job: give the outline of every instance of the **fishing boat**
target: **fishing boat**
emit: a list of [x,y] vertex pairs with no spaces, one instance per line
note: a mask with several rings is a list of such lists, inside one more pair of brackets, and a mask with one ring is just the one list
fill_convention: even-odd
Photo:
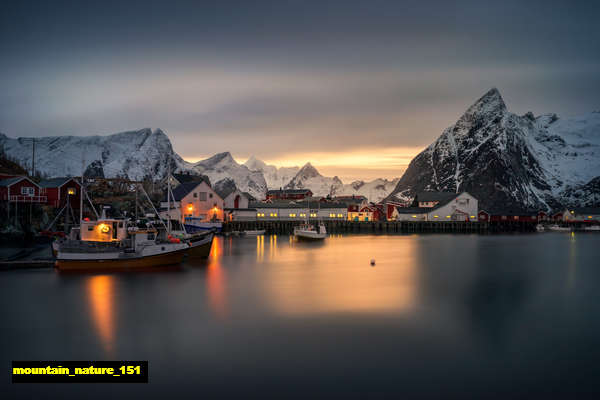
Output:
[[187,256],[191,258],[206,258],[209,256],[213,241],[215,236],[214,232],[209,231],[205,231],[198,233],[193,234],[181,233],[176,232],[172,231],[170,236],[177,238],[189,245]]
[[[166,231],[162,232],[154,228],[140,229],[136,227],[129,227],[125,220],[101,220],[97,221],[82,221],[80,230],[81,240],[68,239],[58,245],[56,261],[57,268],[61,270],[92,269],[128,269],[179,264],[190,249],[190,244],[175,238],[167,238]],[[107,224],[108,221],[112,221],[112,225]]]
[[305,223],[294,228],[294,236],[301,240],[321,240],[325,239],[327,235],[325,226],[321,221],[317,226],[313,225],[309,223]]

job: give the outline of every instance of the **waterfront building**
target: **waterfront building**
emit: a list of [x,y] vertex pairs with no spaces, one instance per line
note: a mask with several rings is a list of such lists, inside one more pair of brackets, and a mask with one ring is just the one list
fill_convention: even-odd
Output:
[[306,219],[336,220],[343,221],[347,219],[347,207],[345,204],[336,202],[321,202],[317,200],[301,201],[289,201],[275,200],[277,201],[254,202],[250,202],[247,209],[238,209],[230,210],[232,220],[243,221],[302,221]]
[[62,208],[68,200],[72,209],[79,209],[80,205],[81,189],[81,185],[77,179],[70,177],[60,177],[56,178],[42,180],[39,184],[41,188],[41,195],[46,196],[47,198],[47,204],[55,208]]
[[280,189],[278,190],[268,190],[266,194],[266,200],[301,200],[313,196],[313,192],[309,189]]
[[0,174],[0,200],[12,203],[32,203],[45,204],[48,199],[41,193],[41,189],[39,185],[26,176],[10,175]]
[[444,192],[421,192],[416,195],[414,200],[410,207],[396,206],[391,215],[391,220],[402,221],[478,221],[478,200],[467,192],[456,193]]
[[479,210],[478,215],[478,219],[483,222],[510,222],[508,221],[517,222],[539,222],[546,219],[546,213],[542,211],[528,210],[505,208],[501,209]]
[[567,209],[557,212],[552,215],[552,219],[556,221],[573,222],[600,222],[600,207],[584,207],[580,208],[573,208]]
[[224,217],[224,200],[217,194],[206,180],[200,177],[201,179],[180,184],[172,190],[173,197],[170,203],[171,210],[169,214],[167,211],[168,206],[166,192],[161,203],[161,217],[179,220],[185,223],[185,218],[194,218],[201,222],[223,221]]

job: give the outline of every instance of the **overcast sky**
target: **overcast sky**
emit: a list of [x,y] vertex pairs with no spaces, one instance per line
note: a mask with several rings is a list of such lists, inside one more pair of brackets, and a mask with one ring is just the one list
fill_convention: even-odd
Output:
[[252,155],[284,166],[310,161],[328,175],[338,174],[344,179],[400,176],[411,157],[438,137],[467,107],[491,87],[498,87],[511,111],[573,115],[600,109],[600,2],[552,1],[291,1],[146,1],[10,2],[3,5],[0,14],[0,131],[12,137],[31,136],[107,134],[146,127],[160,127],[168,133],[176,151],[186,159],[197,160],[227,150],[241,161]]

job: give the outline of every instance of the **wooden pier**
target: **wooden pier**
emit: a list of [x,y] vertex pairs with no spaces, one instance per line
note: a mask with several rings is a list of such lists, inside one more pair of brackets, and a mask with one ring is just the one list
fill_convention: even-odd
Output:
[[[371,233],[375,234],[396,233],[490,233],[513,232],[534,232],[536,223],[515,221],[499,222],[463,222],[455,221],[433,222],[423,222],[402,221],[380,222],[374,221],[368,222],[346,221],[323,221],[328,233]],[[303,221],[260,221],[231,221],[223,224],[223,233],[250,230],[264,230],[270,234],[292,234],[294,226],[300,225]]]

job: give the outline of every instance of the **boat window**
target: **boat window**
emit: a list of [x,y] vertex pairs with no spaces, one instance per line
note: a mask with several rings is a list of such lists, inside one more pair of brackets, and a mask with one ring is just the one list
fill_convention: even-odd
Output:
[[147,235],[147,239],[150,240],[154,240],[155,238],[155,237],[154,233],[148,233]]
[[88,226],[88,231],[93,231],[94,230],[94,226],[90,226],[92,225]]
[[120,227],[118,228],[123,228],[123,222],[119,222],[118,226]]

